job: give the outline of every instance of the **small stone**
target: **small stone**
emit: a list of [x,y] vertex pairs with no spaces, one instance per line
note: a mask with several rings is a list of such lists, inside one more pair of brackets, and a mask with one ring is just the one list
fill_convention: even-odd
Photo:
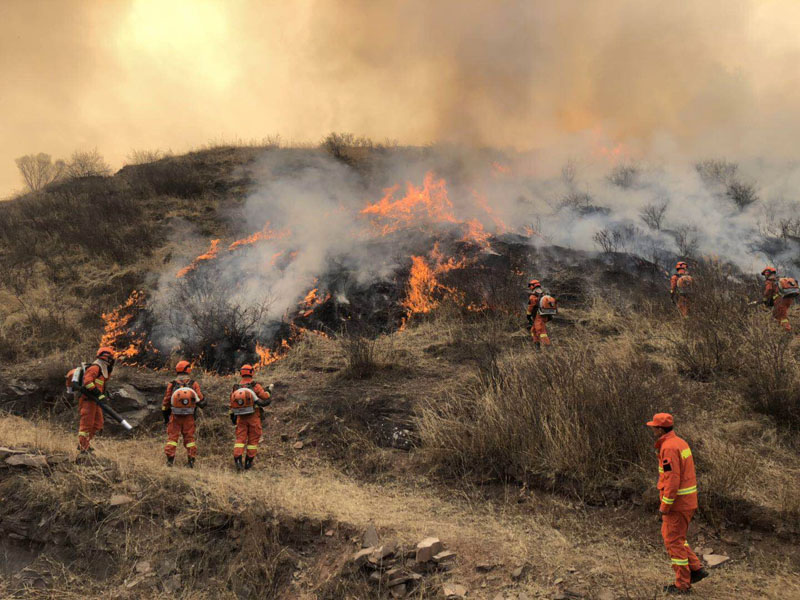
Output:
[[527,593],[523,592],[521,592],[518,596],[517,600],[531,600],[531,598]]
[[300,428],[297,433],[297,438],[303,438],[308,432],[310,428],[310,424],[306,424]]
[[12,532],[7,534],[8,538],[18,540],[26,540],[25,536],[21,535],[17,533]]
[[443,591],[445,598],[451,599],[459,599],[463,598],[467,595],[468,591],[466,587],[462,585],[458,584],[444,584]]
[[288,442],[290,438],[289,434],[283,433],[280,436],[281,441],[284,442]]
[[110,506],[118,506],[134,502],[134,499],[129,496],[121,494],[115,494],[111,496],[109,502]]
[[141,561],[136,563],[135,568],[136,572],[142,574],[150,572],[152,570],[150,562],[146,561]]
[[417,563],[422,563],[430,561],[436,553],[437,554],[443,550],[443,544],[438,538],[432,537],[428,537],[418,543],[416,549],[416,556],[415,558]]
[[597,600],[616,600],[614,593],[610,590],[606,589],[601,589],[598,593]]
[[382,575],[380,571],[374,571],[369,575],[369,580],[374,583],[379,583],[382,577]]
[[457,556],[455,552],[446,550],[438,553],[433,556],[433,560],[437,563],[442,563],[453,559]]
[[327,537],[333,537],[335,532],[331,529],[329,529],[325,531],[324,535]]
[[401,583],[390,587],[390,593],[393,598],[401,598],[405,597],[406,593],[406,583]]
[[49,466],[46,457],[41,455],[21,454],[12,454],[5,459],[5,463],[12,466],[21,466],[39,468]]
[[486,573],[492,571],[497,566],[496,564],[486,563],[481,563],[477,565],[476,565],[475,569],[476,571]]
[[181,579],[180,575],[176,574],[170,577],[164,581],[163,585],[164,589],[167,593],[174,594],[180,589],[181,585]]
[[304,443],[301,441],[297,441],[299,442],[294,443],[292,447],[296,450],[300,450],[304,447]]
[[511,574],[512,579],[515,580],[519,580],[523,575],[525,570],[525,566],[524,565],[514,569]]
[[359,567],[362,566],[367,562],[370,555],[376,548],[370,547],[361,550],[354,554],[351,559],[354,564]]
[[369,525],[363,536],[362,541],[362,548],[371,547],[376,547],[380,545],[380,540],[378,534],[374,525]]
[[504,595],[502,593],[498,593],[492,600],[506,600]]
[[0,459],[3,459],[10,455],[20,454],[24,454],[26,451],[13,449],[5,447],[0,447]]
[[564,579],[562,578],[556,578],[558,579],[554,580],[554,585],[559,585],[559,584],[564,582]]
[[716,567],[725,563],[729,561],[731,558],[725,555],[713,554],[704,554],[703,559],[709,567]]

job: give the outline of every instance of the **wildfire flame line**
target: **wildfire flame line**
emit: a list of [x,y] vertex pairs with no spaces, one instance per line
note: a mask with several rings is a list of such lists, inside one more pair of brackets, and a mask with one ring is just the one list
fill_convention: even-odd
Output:
[[201,262],[213,260],[218,257],[220,239],[215,239],[211,241],[209,249],[204,253],[196,257],[190,264],[179,271],[176,276],[177,278],[181,278],[190,272],[195,270]]
[[[140,291],[134,290],[123,304],[109,312],[101,315],[104,322],[104,333],[101,339],[100,345],[110,347],[114,349],[120,361],[130,364],[129,360],[141,354],[145,348],[153,352],[156,351],[149,342],[145,342],[145,335],[133,335],[129,333],[131,322],[139,311],[145,307],[145,294]],[[129,341],[125,347],[120,348],[120,341],[127,336]]]

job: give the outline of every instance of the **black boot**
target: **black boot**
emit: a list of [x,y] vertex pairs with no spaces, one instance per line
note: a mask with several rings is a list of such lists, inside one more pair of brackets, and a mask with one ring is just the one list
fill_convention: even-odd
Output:
[[690,576],[690,580],[692,584],[696,583],[709,576],[711,574],[707,570],[701,567],[701,568],[695,571],[691,571]]
[[682,589],[678,587],[674,584],[669,585],[664,587],[664,592],[671,594],[690,594],[692,590],[688,589]]
[[195,457],[188,457],[187,463],[188,467],[193,469],[195,465]]
[[247,456],[245,460],[244,469],[247,470],[251,469],[253,465],[254,457]]
[[174,456],[167,456],[166,459],[166,463],[168,467],[172,467],[174,463]]
[[237,471],[241,471],[243,470],[242,457],[240,456],[236,456],[235,458],[234,456],[235,467]]

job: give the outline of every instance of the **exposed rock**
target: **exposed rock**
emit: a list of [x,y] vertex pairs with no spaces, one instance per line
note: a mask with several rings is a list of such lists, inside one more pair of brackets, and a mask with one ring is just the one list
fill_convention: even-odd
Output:
[[149,573],[152,569],[150,561],[141,561],[136,563],[135,568],[136,572],[142,574]]
[[456,553],[452,551],[442,551],[433,556],[433,560],[437,563],[441,563],[452,560],[456,557]]
[[616,600],[616,595],[610,590],[606,589],[602,589],[598,591],[597,600]]
[[181,579],[180,575],[176,574],[170,577],[163,582],[164,591],[171,594],[175,594],[179,590],[181,586]]
[[725,563],[729,561],[731,558],[725,555],[713,554],[704,554],[703,559],[709,567],[716,567]]
[[134,498],[123,494],[115,494],[111,496],[109,502],[110,506],[119,506],[134,502]]
[[294,443],[292,447],[296,450],[300,450],[303,449],[304,445],[305,444],[301,441],[297,441],[299,442]]
[[5,459],[5,463],[12,466],[21,466],[37,468],[47,467],[48,463],[46,457],[42,455],[20,454],[12,454]]
[[517,568],[516,568],[512,571],[511,576],[513,580],[518,580],[523,577],[524,574],[527,566],[523,565]]
[[146,407],[148,403],[146,396],[130,384],[123,384],[116,389],[111,402],[114,409],[118,412],[134,411]]
[[492,563],[481,563],[477,565],[476,564],[475,570],[479,572],[486,573],[492,571],[495,567],[496,569],[497,565]]
[[405,597],[407,589],[405,583],[401,583],[390,587],[390,593],[393,598],[401,598]]
[[443,550],[443,544],[438,538],[432,537],[428,537],[419,542],[416,547],[416,556],[415,558],[417,563],[423,563],[432,560],[433,556]]
[[329,529],[325,531],[324,535],[327,537],[333,537],[335,532],[331,529]]
[[376,529],[373,525],[369,525],[364,534],[362,540],[362,548],[372,547],[376,547],[380,545],[380,540]]
[[373,547],[369,547],[364,549],[363,549],[354,554],[351,560],[356,566],[360,567],[364,565],[368,560],[371,553],[376,549]]
[[283,433],[280,436],[281,441],[284,442],[288,442],[290,438],[289,434]]
[[458,599],[465,598],[468,592],[467,588],[465,586],[458,584],[444,584],[443,591],[445,598],[452,599]]
[[25,452],[24,450],[20,450],[4,447],[0,447],[0,459],[3,459],[10,455],[19,454],[24,454]]
[[304,438],[307,434],[310,428],[310,424],[304,424],[297,433],[297,438],[300,439]]

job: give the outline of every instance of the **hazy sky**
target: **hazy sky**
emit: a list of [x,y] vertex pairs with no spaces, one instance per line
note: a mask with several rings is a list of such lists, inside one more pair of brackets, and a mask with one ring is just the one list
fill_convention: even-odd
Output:
[[677,3],[660,0],[436,0],[116,0],[0,0],[0,141],[0,198],[22,187],[13,158],[36,151],[67,158],[73,150],[97,148],[117,169],[131,149],[171,149],[177,152],[214,140],[255,139],[278,133],[286,140],[317,141],[333,129],[416,144],[440,140],[542,149],[569,139],[619,141],[644,154],[793,157],[800,135],[800,2],[793,0],[695,0]]

